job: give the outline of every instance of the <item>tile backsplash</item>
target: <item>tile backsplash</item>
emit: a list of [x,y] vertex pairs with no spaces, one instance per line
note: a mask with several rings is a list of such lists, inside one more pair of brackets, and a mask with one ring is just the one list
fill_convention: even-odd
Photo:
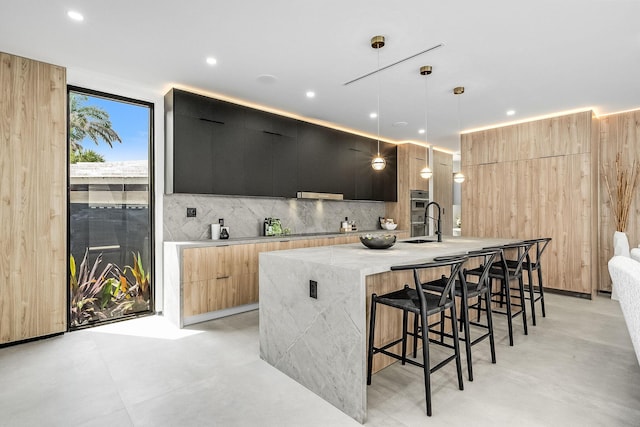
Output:
[[[220,218],[224,218],[225,226],[229,226],[231,238],[250,238],[262,235],[262,225],[265,218],[269,217],[280,218],[283,227],[289,228],[293,234],[308,233],[339,232],[340,222],[346,217],[355,221],[359,230],[373,230],[378,228],[378,218],[385,215],[385,202],[315,200],[255,197],[242,197],[188,194],[170,194],[163,197],[164,210],[163,236],[165,241],[186,241],[210,239],[210,224],[217,223]],[[187,218],[186,208],[196,208],[197,216]]]

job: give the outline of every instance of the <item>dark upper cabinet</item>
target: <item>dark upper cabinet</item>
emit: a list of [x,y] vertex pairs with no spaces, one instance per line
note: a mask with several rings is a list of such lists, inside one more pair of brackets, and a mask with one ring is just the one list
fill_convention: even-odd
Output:
[[369,164],[377,149],[375,140],[278,115],[174,89],[165,96],[168,161],[167,169],[173,171],[173,191],[179,193],[295,197],[297,191],[341,193],[345,199],[397,201],[396,172],[397,149],[393,144],[381,143],[381,151],[387,160],[387,167],[382,171],[374,171]]
[[247,194],[245,190],[244,169],[244,155],[246,147],[246,141],[244,137],[244,131],[242,127],[228,124],[212,124],[213,156],[213,194],[230,195],[242,195]]
[[204,122],[197,118],[175,114],[174,119],[175,134],[180,136],[179,144],[174,147],[173,156],[174,162],[173,166],[174,192],[181,193],[214,194],[213,179],[213,129],[214,123]]
[[370,139],[362,137],[357,137],[353,149],[353,168],[355,176],[355,194],[354,199],[361,200],[373,200],[373,174],[377,172],[372,170],[371,164],[372,158],[376,153],[375,146]]
[[345,182],[344,169],[348,162],[342,154],[348,150],[342,144],[341,135],[339,131],[308,123],[301,122],[298,131],[298,172],[300,191],[332,193],[344,193],[344,189],[349,183]]
[[298,189],[297,154],[298,156],[297,143],[298,120],[293,119],[257,110],[247,109],[245,116],[246,149],[245,154],[245,189],[247,195],[262,196],[287,197],[294,198]]
[[298,158],[298,147],[297,138],[284,135],[272,135],[272,154],[273,176],[273,196],[295,198],[296,194],[299,189],[297,164]]
[[372,200],[387,201],[397,201],[397,145],[380,142],[380,152],[386,161],[386,167],[381,171],[373,171],[373,195]]
[[242,165],[245,194],[257,196],[273,196],[273,145],[272,140],[274,136],[261,130],[245,129],[245,142]]
[[173,88],[175,113],[221,124],[227,124],[242,127],[245,120],[245,113],[247,109],[245,107],[224,101],[212,99],[204,96],[175,89]]
[[276,135],[297,138],[298,126],[298,120],[258,110],[247,108],[245,108],[244,123],[244,127],[248,129],[260,131]]

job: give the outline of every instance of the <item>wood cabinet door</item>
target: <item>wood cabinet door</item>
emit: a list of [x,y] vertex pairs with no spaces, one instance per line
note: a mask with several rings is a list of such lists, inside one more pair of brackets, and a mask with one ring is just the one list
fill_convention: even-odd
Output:
[[2,92],[0,99],[0,172],[2,184],[0,188],[0,344],[66,332],[68,310],[67,287],[69,268],[67,257],[67,123],[66,72],[65,68],[7,54],[0,52],[0,88]]

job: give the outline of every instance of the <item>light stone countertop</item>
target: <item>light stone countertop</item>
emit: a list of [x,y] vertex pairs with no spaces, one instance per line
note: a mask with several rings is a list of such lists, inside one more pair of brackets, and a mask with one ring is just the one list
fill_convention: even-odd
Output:
[[[418,244],[408,243],[406,241],[420,239],[420,237],[399,240],[393,247],[386,249],[370,249],[359,243],[286,250],[268,253],[273,256],[322,265],[337,267],[361,272],[364,276],[389,271],[391,266],[398,265],[420,263],[431,261],[436,257],[459,254],[481,249],[489,246],[502,245],[521,241],[517,239],[507,239],[460,237],[448,237],[443,237],[443,242],[430,242]],[[435,240],[435,236],[428,238]]]
[[322,233],[296,234],[273,236],[266,236],[246,237],[211,240],[213,239],[186,241],[164,241],[165,244],[180,247],[199,247],[222,246],[273,242],[282,241],[303,240],[325,238],[348,236],[357,236],[365,234],[395,234],[407,232],[407,230],[364,230],[355,232],[341,233],[338,232],[334,233],[330,232]]

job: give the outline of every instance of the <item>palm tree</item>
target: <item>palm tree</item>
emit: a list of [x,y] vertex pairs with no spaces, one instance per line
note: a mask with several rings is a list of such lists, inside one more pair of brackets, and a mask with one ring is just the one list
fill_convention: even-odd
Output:
[[84,148],[79,150],[71,151],[70,154],[70,163],[74,164],[80,162],[105,162],[104,157],[100,154],[90,149],[85,150]]
[[118,134],[113,130],[111,121],[107,112],[97,107],[88,105],[82,105],[89,97],[75,93],[70,93],[70,115],[69,119],[70,127],[70,147],[71,151],[75,152],[83,149],[81,142],[87,136],[97,144],[103,139],[111,148],[113,141],[122,142]]

